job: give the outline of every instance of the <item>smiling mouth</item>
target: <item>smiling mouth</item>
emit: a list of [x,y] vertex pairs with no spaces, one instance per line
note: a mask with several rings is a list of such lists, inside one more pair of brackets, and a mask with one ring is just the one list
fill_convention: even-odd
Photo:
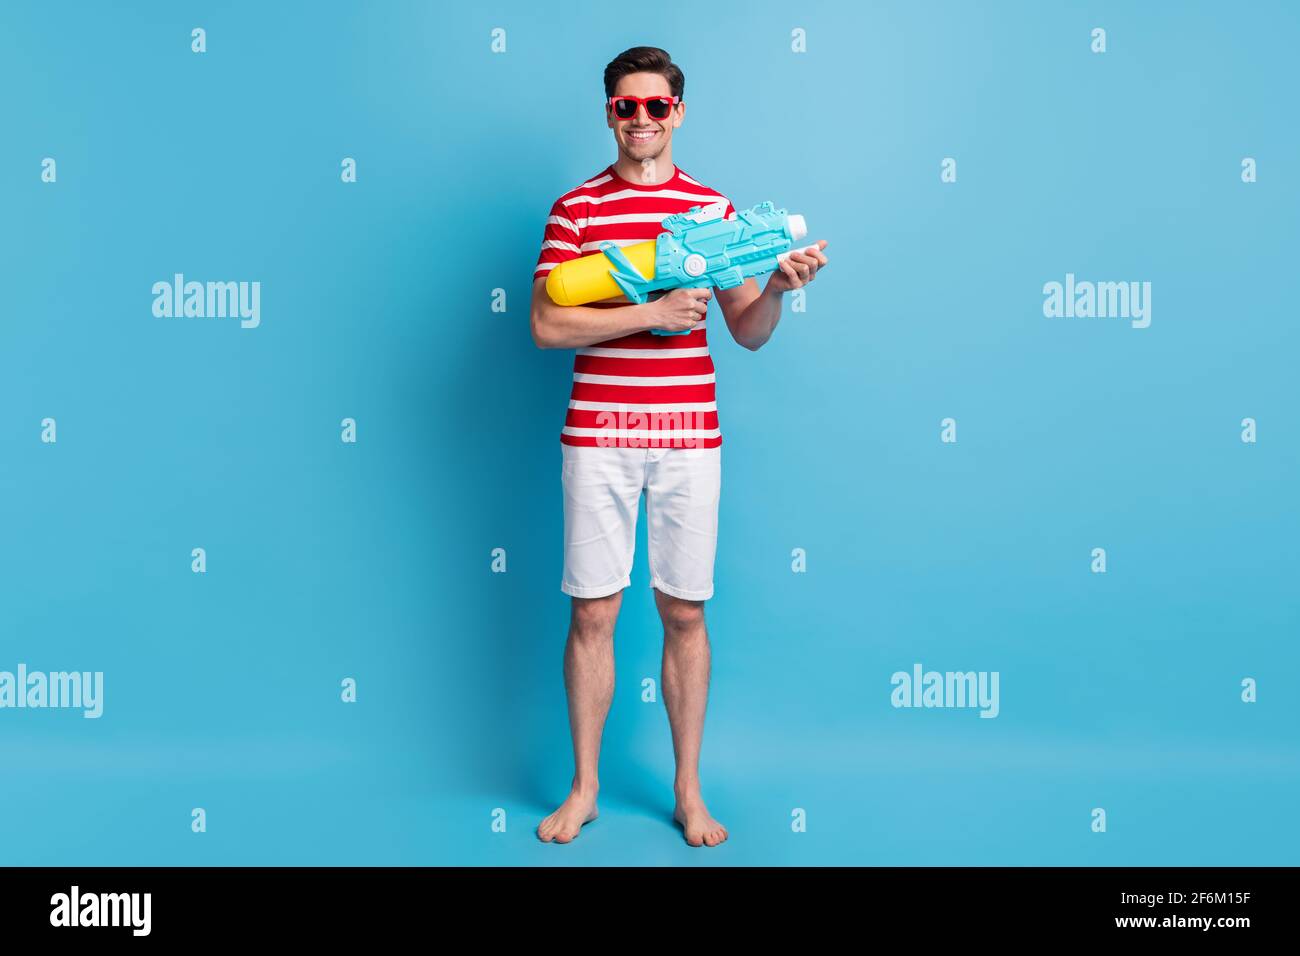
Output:
[[626,130],[626,136],[631,142],[638,143],[648,142],[658,135],[658,129],[650,129],[646,130]]

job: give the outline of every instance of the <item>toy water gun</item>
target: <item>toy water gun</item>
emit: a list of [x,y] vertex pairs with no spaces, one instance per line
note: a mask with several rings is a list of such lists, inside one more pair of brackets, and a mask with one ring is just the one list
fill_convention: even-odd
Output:
[[[726,202],[717,202],[665,217],[658,238],[620,248],[610,241],[601,242],[599,252],[561,263],[552,269],[545,287],[550,298],[560,306],[580,305],[624,295],[630,302],[641,304],[677,288],[735,288],[751,277],[777,270],[780,262],[796,250],[793,245],[808,234],[804,217],[763,202],[748,210],[738,211],[735,219],[724,219]],[[689,333],[653,330],[656,334],[673,335]]]

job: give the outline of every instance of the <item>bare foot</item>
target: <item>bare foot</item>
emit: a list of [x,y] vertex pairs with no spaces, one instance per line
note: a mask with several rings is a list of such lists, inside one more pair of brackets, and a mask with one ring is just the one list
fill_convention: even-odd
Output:
[[597,818],[596,794],[574,789],[557,810],[542,821],[537,828],[538,838],[544,842],[568,843],[577,837],[583,825]]
[[701,797],[698,792],[690,795],[679,795],[674,812],[674,818],[682,827],[687,843],[692,846],[717,846],[728,838],[727,829],[710,815]]

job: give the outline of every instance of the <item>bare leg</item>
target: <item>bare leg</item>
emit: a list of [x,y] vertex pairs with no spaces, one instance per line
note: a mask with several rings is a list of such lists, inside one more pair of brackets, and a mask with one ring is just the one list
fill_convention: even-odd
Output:
[[655,589],[655,599],[664,628],[664,645],[662,671],[662,688],[671,728],[676,762],[674,819],[682,825],[688,845],[716,846],[728,838],[727,830],[710,816],[700,793],[699,763],[710,673],[710,652],[702,602],[684,600],[667,595]]
[[537,833],[542,842],[568,843],[577,836],[583,825],[597,817],[598,765],[603,727],[611,704],[614,686],[613,632],[621,602],[622,591],[606,597],[593,599],[573,598],[570,625],[564,656],[564,673],[575,762],[575,774],[570,794],[559,808],[540,823]]

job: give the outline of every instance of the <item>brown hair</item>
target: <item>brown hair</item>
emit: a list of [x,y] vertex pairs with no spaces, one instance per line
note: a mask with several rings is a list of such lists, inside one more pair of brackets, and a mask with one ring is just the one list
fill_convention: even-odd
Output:
[[639,72],[656,73],[665,77],[669,84],[672,95],[682,98],[684,94],[684,75],[681,69],[673,63],[669,54],[659,47],[641,46],[631,48],[621,53],[606,66],[604,73],[604,83],[606,98],[613,96],[619,80],[626,75]]

